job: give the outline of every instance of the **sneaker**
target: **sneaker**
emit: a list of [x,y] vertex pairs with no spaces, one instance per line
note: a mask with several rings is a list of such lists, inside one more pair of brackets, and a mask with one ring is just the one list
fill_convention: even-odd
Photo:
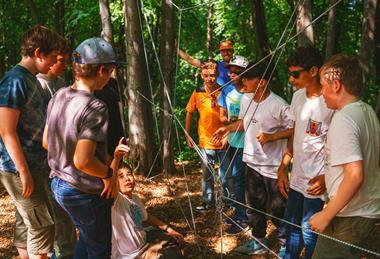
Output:
[[250,229],[249,225],[245,222],[236,221],[237,225],[231,221],[229,221],[233,223],[229,225],[226,231],[226,234],[231,236],[239,234],[239,233],[248,231]]
[[[241,246],[238,247],[233,251],[241,254],[253,255],[264,254],[268,252],[266,248],[261,245],[260,243],[253,239],[249,240]],[[267,243],[266,239],[263,238],[258,240],[266,245]]]
[[205,203],[202,203],[202,205],[198,206],[195,207],[195,210],[199,212],[205,212],[211,209],[213,207]]
[[283,258],[285,258],[286,246],[281,246],[279,252],[278,253],[278,257],[282,259]]

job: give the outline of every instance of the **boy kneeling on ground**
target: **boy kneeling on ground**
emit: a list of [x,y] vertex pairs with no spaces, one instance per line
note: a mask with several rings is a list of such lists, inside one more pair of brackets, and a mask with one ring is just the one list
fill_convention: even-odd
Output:
[[[170,225],[165,223],[152,215],[148,213],[143,203],[139,197],[133,193],[135,185],[135,180],[131,168],[127,166],[118,170],[118,179],[120,187],[120,191],[115,201],[112,211],[112,258],[118,259],[135,258],[184,258],[178,245],[184,242],[183,235],[174,230]],[[153,226],[157,226],[162,231],[154,230],[147,232],[143,229],[143,223]]]

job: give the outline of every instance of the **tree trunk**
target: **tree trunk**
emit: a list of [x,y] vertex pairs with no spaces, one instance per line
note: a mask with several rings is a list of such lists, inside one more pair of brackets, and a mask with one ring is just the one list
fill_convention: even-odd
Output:
[[[328,17],[328,26],[326,38],[326,46],[325,57],[328,58],[334,54],[335,53],[335,49],[337,37],[336,18],[337,7],[335,6],[329,10]],[[338,0],[329,0],[329,6],[331,6],[335,4]]]
[[35,0],[28,0],[30,8],[31,13],[33,20],[37,23],[35,24],[40,24],[39,13],[36,5],[34,1]]
[[138,0],[123,0],[123,11],[126,27],[126,50],[128,63],[127,66],[128,104],[129,134],[132,154],[139,154],[140,167],[139,171],[145,175],[149,172],[150,167],[152,166],[156,149],[154,142],[152,109],[150,103],[141,96],[142,95],[150,100],[149,87],[147,80],[147,73],[144,55],[142,36],[139,23],[139,17],[141,14]]
[[369,60],[372,60],[371,57],[373,55],[374,49],[375,22],[376,16],[376,10],[377,0],[364,0],[363,3],[364,5],[363,10],[363,14],[362,33],[361,46],[359,52],[359,57],[362,63],[364,69],[365,77],[366,79],[369,72]]
[[206,45],[208,56],[208,58],[212,58],[212,26],[211,22],[213,15],[213,6],[211,3],[208,7],[207,25],[207,38]]
[[252,21],[256,35],[257,42],[258,46],[258,56],[261,57],[265,56],[270,53],[271,50],[268,38],[265,13],[263,2],[262,0],[252,0],[251,10],[252,16]]
[[64,13],[64,0],[59,0],[55,1],[55,26],[56,30],[59,34],[63,36],[65,34],[65,30]]
[[164,82],[161,81],[161,88],[160,92],[161,100],[161,110],[160,114],[161,120],[161,135],[162,147],[163,171],[170,174],[175,174],[173,148],[173,134],[172,123],[174,123],[173,119],[171,115],[173,112],[171,107],[173,92],[173,74],[174,70],[173,63],[174,38],[173,25],[173,6],[170,0],[162,0],[162,15],[161,38],[160,59],[161,67],[163,72]]
[[[380,4],[377,4],[376,8],[376,12],[375,35],[375,43],[374,56],[375,76],[375,84],[378,88],[379,91],[380,83]],[[380,119],[380,90],[377,97],[377,99],[375,109],[377,115]]]
[[303,5],[301,2],[298,7],[297,26],[296,24],[297,32],[298,34],[301,30],[303,32],[299,34],[297,41],[297,44],[299,47],[302,46],[314,45],[314,38],[313,27],[314,26],[310,25],[312,20],[312,0],[304,0]]

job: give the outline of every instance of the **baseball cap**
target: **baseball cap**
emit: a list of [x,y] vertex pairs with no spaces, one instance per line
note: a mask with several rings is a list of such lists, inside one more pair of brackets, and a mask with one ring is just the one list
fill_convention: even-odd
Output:
[[233,49],[233,42],[231,40],[228,40],[220,42],[219,49],[220,50],[224,50]]
[[73,58],[76,63],[85,64],[127,64],[124,62],[116,61],[116,56],[111,44],[106,41],[102,38],[97,37],[93,37],[85,40],[77,47],[73,53]]
[[236,66],[241,68],[245,68],[244,69],[248,67],[249,62],[247,58],[243,57],[244,56],[235,55],[231,60],[226,66]]

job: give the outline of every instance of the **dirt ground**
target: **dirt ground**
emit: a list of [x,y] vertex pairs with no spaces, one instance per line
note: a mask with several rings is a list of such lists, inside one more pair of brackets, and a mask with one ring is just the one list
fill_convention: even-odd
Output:
[[[220,213],[216,210],[212,210],[206,213],[191,212],[189,201],[191,202],[193,208],[201,202],[201,195],[200,184],[201,174],[198,163],[184,163],[186,178],[184,176],[182,165],[178,165],[178,174],[175,176],[169,176],[159,175],[150,180],[138,175],[137,178],[136,192],[145,202],[149,212],[169,223],[180,232],[184,234],[186,243],[184,247],[184,251],[186,258],[219,258],[223,257],[232,258],[277,258],[274,254],[269,253],[264,256],[256,256],[252,257],[233,254],[232,250],[249,238],[248,233],[244,233],[234,236],[220,235],[225,229],[225,223],[221,224]],[[12,226],[14,222],[14,207],[10,198],[0,184],[0,258],[17,258],[17,252],[12,245]],[[380,252],[380,222],[371,235],[370,240],[367,244],[367,248],[374,251]],[[277,253],[279,248],[276,242],[275,233],[275,228],[268,219],[268,230],[269,248]],[[362,258],[374,258],[367,255]],[[227,211],[227,215],[231,215],[231,211]],[[223,215],[223,222],[227,219]],[[195,230],[193,224],[193,220],[195,224]]]

